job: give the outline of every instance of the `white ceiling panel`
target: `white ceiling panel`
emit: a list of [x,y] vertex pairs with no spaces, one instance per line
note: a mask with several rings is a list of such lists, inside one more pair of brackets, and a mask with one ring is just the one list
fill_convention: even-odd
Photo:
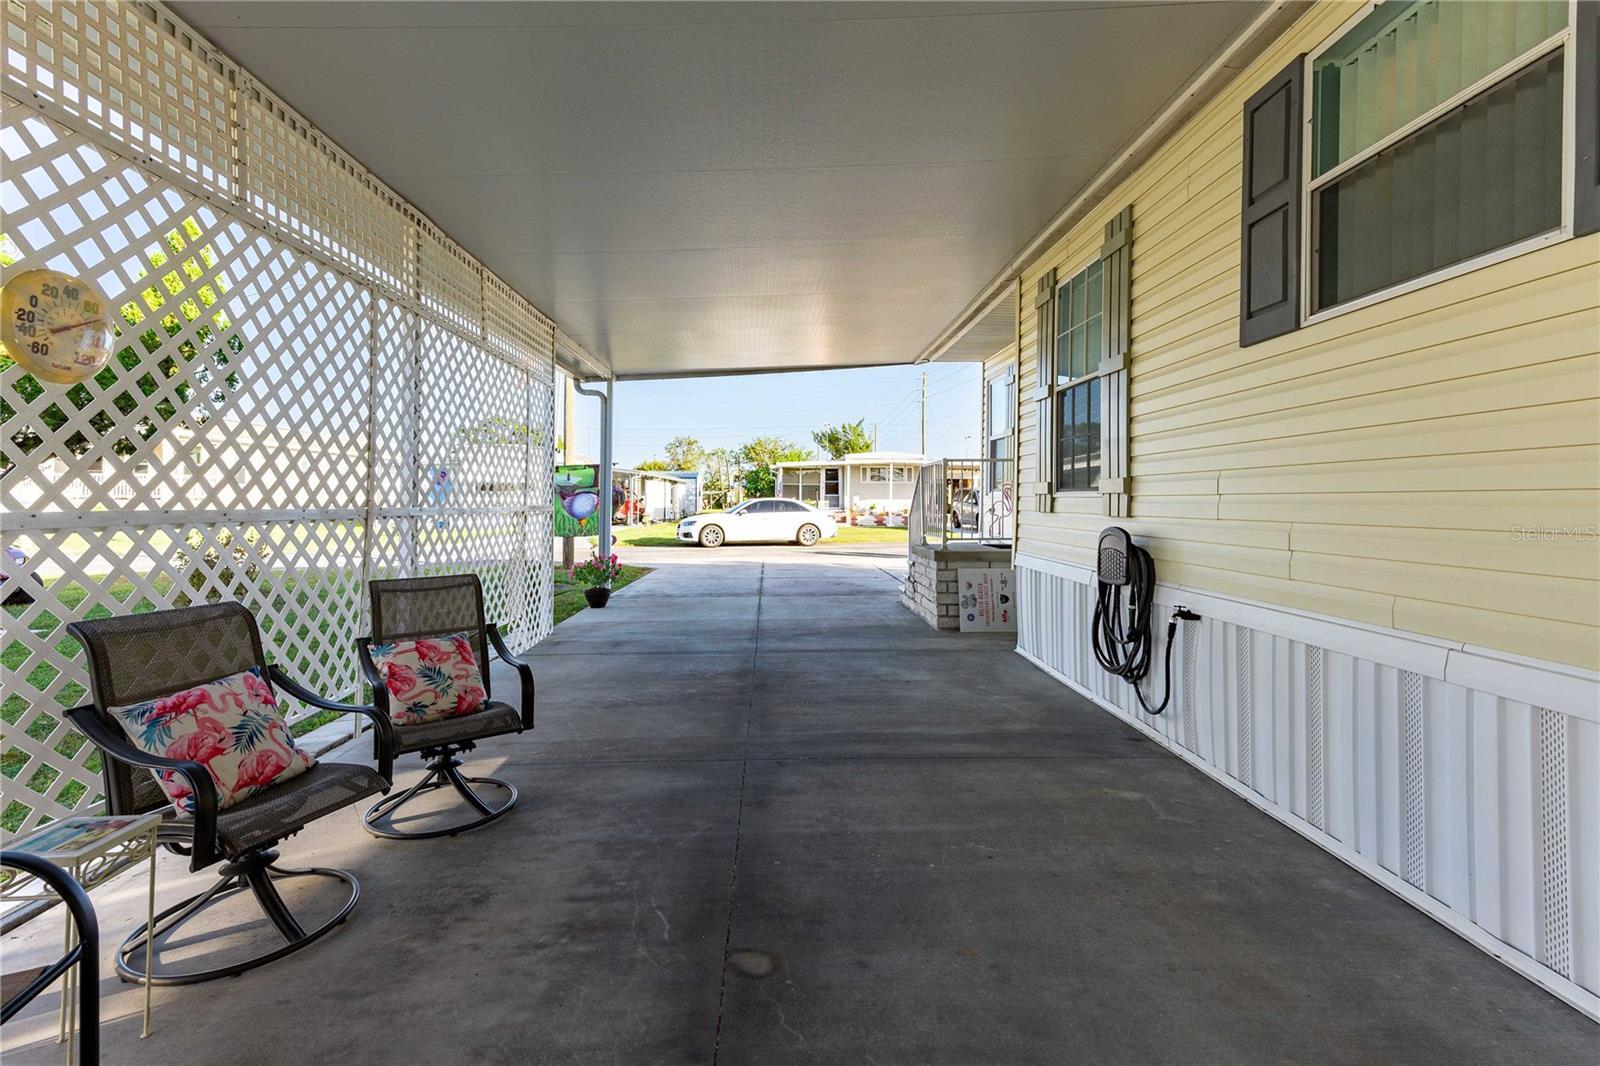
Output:
[[1259,3],[605,3],[201,2],[173,6],[623,376],[908,362],[1258,8]]

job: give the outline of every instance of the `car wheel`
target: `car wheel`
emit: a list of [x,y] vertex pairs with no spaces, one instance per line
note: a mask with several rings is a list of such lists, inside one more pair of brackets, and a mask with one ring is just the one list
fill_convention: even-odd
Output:
[[715,548],[720,546],[724,543],[725,537],[724,532],[721,527],[714,525],[708,525],[702,529],[699,539],[701,545],[708,548]]
[[808,523],[800,527],[797,534],[797,542],[802,546],[809,547],[815,545],[821,537],[819,527]]

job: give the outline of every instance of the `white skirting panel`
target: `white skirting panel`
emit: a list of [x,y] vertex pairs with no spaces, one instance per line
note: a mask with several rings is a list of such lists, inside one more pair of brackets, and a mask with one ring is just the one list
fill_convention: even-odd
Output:
[[[1409,635],[1163,585],[1156,601],[1167,609],[1182,602],[1203,616],[1183,625],[1173,649],[1173,699],[1162,716],[1145,715],[1127,684],[1098,668],[1089,639],[1096,587],[1089,570],[1019,554],[1019,653],[1144,732],[1246,798],[1586,1013],[1600,1019],[1600,720],[1594,675]],[[1163,661],[1159,645],[1145,695],[1153,703],[1160,698]],[[1165,642],[1165,609],[1155,638]]]

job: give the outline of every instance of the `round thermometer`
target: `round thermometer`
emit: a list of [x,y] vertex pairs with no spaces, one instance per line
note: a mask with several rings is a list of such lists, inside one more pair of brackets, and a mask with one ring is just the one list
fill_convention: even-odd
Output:
[[60,384],[76,383],[92,376],[105,365],[111,353],[114,331],[108,303],[91,282],[53,270],[36,269],[19,273],[6,281],[0,293],[0,341],[6,354],[39,379]]

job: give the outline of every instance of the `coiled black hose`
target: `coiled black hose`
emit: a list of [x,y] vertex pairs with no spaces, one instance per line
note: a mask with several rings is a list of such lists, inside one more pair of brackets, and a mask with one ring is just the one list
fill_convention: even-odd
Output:
[[1194,617],[1182,609],[1169,620],[1164,659],[1164,696],[1158,705],[1151,708],[1140,687],[1149,672],[1152,642],[1152,613],[1154,609],[1155,571],[1153,560],[1147,550],[1128,540],[1126,564],[1127,578],[1125,585],[1099,581],[1096,605],[1093,613],[1092,642],[1097,663],[1106,671],[1127,681],[1132,685],[1139,703],[1148,714],[1157,715],[1164,711],[1171,697],[1171,652],[1179,617]]

